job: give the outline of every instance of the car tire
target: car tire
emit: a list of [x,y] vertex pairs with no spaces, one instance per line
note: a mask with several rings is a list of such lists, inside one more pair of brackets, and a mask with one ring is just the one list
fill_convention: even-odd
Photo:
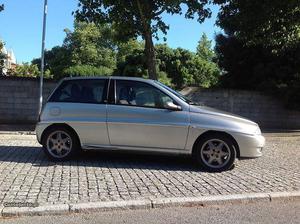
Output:
[[68,160],[78,153],[80,148],[80,143],[78,138],[76,134],[68,128],[61,126],[55,126],[48,128],[43,135],[42,143],[44,152],[47,155],[50,160],[59,162],[60,161],[64,161]]
[[197,163],[202,166],[206,170],[213,172],[220,172],[225,171],[231,169],[234,165],[237,153],[234,144],[233,140],[225,135],[220,133],[214,133],[205,136],[198,141],[195,147],[194,155],[193,155]]

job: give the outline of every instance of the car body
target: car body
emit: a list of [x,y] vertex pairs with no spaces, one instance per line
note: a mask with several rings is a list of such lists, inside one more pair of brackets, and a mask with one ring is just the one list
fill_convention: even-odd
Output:
[[[37,141],[43,145],[47,153],[52,159],[61,160],[68,156],[63,157],[55,154],[51,154],[52,147],[54,151],[59,147],[63,148],[68,146],[58,142],[58,130],[65,129],[65,142],[75,139],[71,147],[76,143],[80,149],[130,150],[147,152],[170,153],[193,155],[199,151],[204,152],[198,158],[199,163],[210,161],[214,166],[205,165],[205,167],[213,171],[220,171],[231,167],[235,158],[253,158],[261,156],[265,141],[257,124],[247,119],[232,114],[207,107],[195,105],[183,96],[157,81],[139,78],[123,77],[88,77],[66,78],[61,81],[53,92],[44,106],[36,127]],[[227,166],[221,167],[217,165],[230,155],[233,159]],[[48,136],[52,133],[52,139]],[[205,139],[207,145],[204,147]]]

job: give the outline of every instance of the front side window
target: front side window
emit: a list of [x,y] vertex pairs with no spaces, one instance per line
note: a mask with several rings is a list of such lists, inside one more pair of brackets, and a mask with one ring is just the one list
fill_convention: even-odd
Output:
[[77,79],[79,80],[68,80],[63,82],[56,90],[49,100],[49,102],[67,102],[88,103],[103,103],[106,97],[105,91],[106,81],[107,80],[83,80]]
[[158,108],[166,108],[166,104],[169,102],[173,102],[173,99],[158,89],[148,84],[142,82],[132,81],[118,80],[116,86],[116,104],[122,105],[135,106],[145,107]]
[[189,104],[195,104],[195,102],[193,102],[185,96],[169,87],[165,85],[158,81],[154,81],[162,87],[169,91],[178,97],[185,102]]

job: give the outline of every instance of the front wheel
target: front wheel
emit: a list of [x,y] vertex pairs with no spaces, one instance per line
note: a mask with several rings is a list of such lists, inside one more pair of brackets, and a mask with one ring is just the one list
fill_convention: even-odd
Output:
[[195,152],[194,156],[198,164],[202,165],[206,170],[213,172],[219,172],[227,170],[231,168],[234,164],[236,157],[236,152],[233,141],[225,135],[216,133],[217,134],[211,134],[203,138],[197,143]]
[[77,136],[72,132],[68,129],[64,127],[53,127],[49,129],[47,129],[42,142],[44,151],[49,158],[54,161],[62,161],[66,160],[70,158],[77,153],[79,145],[79,142]]

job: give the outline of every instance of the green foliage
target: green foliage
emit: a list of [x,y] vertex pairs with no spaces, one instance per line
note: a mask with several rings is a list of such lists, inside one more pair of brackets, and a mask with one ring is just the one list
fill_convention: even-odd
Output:
[[171,78],[168,77],[168,74],[162,71],[159,71],[158,74],[158,80],[162,83],[168,86],[172,86],[172,82]]
[[[50,50],[45,52],[45,69],[49,69],[52,76],[57,80],[66,76],[83,76],[114,75],[140,77],[149,78],[147,63],[147,58],[144,53],[144,42],[135,39],[131,39],[126,42],[116,41],[114,28],[108,25],[96,25],[93,23],[76,22],[75,27],[73,32],[66,30],[66,37],[63,45],[54,47]],[[156,45],[156,69],[158,72],[158,79],[164,83],[175,87],[179,89],[187,85],[195,85],[205,87],[209,87],[215,84],[219,74],[218,66],[212,62],[214,54],[210,43],[204,34],[199,43],[199,48],[203,53],[194,53],[180,48],[176,49],[169,48],[166,44],[162,44]],[[31,62],[40,67],[40,59],[36,59]]]
[[201,86],[207,88],[217,85],[218,82],[220,77],[220,71],[218,66],[215,62],[208,61],[197,55],[193,58],[192,64],[190,68],[190,72],[193,74],[194,84],[195,85]]
[[196,82],[194,82],[193,72],[192,74],[190,69],[193,65],[193,59],[195,55],[195,54],[187,50],[180,48],[178,48],[174,50],[174,57],[171,63],[170,71],[167,72],[171,74],[174,76],[173,81],[177,89],[184,87],[186,85],[192,85]]
[[53,79],[53,75],[51,73],[49,69],[46,69],[44,73],[44,78],[49,79]]
[[185,1],[172,0],[162,1],[152,0],[148,1],[134,0],[127,1],[101,0],[79,0],[79,8],[76,12],[76,16],[81,20],[90,21],[88,22],[94,21],[102,23],[114,23],[115,28],[117,29],[121,39],[124,38],[127,40],[133,37],[144,36],[149,24],[152,33],[157,36],[158,30],[166,34],[169,27],[165,23],[162,19],[161,14],[166,13],[174,15],[183,13],[182,7],[184,3],[189,8],[185,13],[185,17],[192,20],[196,15],[199,22],[202,22],[211,15],[210,9],[203,7],[210,1],[206,0],[195,0]]
[[24,63],[20,65],[17,65],[15,72],[14,70],[14,75],[20,77],[35,77],[39,76],[39,70],[37,65],[26,63]]
[[185,17],[191,19],[195,18],[197,15],[198,22],[203,22],[205,18],[209,17],[211,13],[209,9],[205,8],[205,5],[210,1],[206,0],[188,0],[190,1],[182,0],[183,1],[173,0],[162,1],[154,0],[147,1],[137,0],[116,1],[110,0],[79,0],[79,8],[76,12],[76,17],[80,20],[99,23],[109,23],[113,25],[118,35],[116,39],[126,41],[132,38],[136,39],[140,35],[145,41],[145,52],[147,61],[146,61],[149,77],[157,80],[155,52],[152,38],[154,35],[157,39],[159,31],[166,34],[169,27],[162,19],[162,13],[172,14],[183,14],[182,6],[186,5],[188,9],[185,13]]
[[192,85],[200,86],[205,87],[210,87],[216,84],[218,80],[220,72],[216,63],[207,60],[203,58],[196,54],[182,48],[172,49],[165,45],[157,45],[157,55],[159,67],[159,70],[167,73],[169,78],[171,78],[173,84],[175,88],[179,89],[185,86]]
[[[115,49],[116,47],[113,41],[113,31],[108,25],[98,26],[93,23],[74,22],[74,31],[65,30],[66,34],[66,37],[62,46],[53,47],[51,50],[45,51],[45,69],[49,69],[55,80],[58,80],[66,76],[72,75],[75,76],[82,74],[83,75],[110,75],[116,67],[116,54]],[[33,59],[32,63],[38,65],[40,68],[41,59]],[[73,74],[70,72],[76,72]]]
[[284,100],[288,107],[300,109],[300,48],[300,35],[299,28],[300,20],[299,1],[292,0],[286,1],[271,1],[247,0],[243,1],[239,0],[232,0],[230,1],[218,1],[223,2],[219,15],[218,22],[226,32],[225,36],[221,34],[216,37],[216,50],[219,66],[223,69],[224,73],[221,80],[221,85],[225,87],[232,88],[258,90],[275,95]]
[[212,41],[208,40],[208,39],[205,33],[203,33],[199,42],[198,41],[197,51],[197,55],[203,59],[204,60],[208,61],[212,61],[215,56],[215,54],[212,48]]
[[140,77],[146,77],[148,76],[146,68],[146,59],[143,50],[139,48],[137,48],[133,50],[126,55],[124,61],[120,61],[118,64],[118,68],[115,74],[123,76]]
[[221,80],[224,86],[232,88],[255,89],[259,90],[277,92],[278,89],[290,86],[293,82],[297,82],[300,71],[300,46],[282,54],[273,54],[271,50],[257,44],[255,47],[245,47],[241,41],[234,37],[227,37],[222,35],[218,35],[216,40],[217,40],[216,50],[218,55],[219,65],[226,71]]
[[[17,65],[15,70],[9,70],[8,72],[9,76],[26,77],[28,77],[35,78],[40,76],[40,72],[38,66],[34,64],[26,63],[24,63],[20,65]],[[53,79],[53,75],[51,74],[50,70],[46,69],[44,73],[44,78],[49,79]]]
[[100,76],[111,75],[113,71],[112,69],[105,67],[95,67],[91,65],[76,65],[68,68],[63,71],[63,74],[67,76]]
[[[70,54],[71,56],[71,51],[65,47],[55,46],[50,50],[46,50],[45,53],[45,70],[49,70],[51,74],[55,80],[58,80],[64,77],[66,75],[62,72],[66,69],[71,66],[71,59]],[[32,60],[32,64],[33,64],[37,65],[40,70],[41,60],[40,58]]]
[[75,22],[73,32],[66,30],[66,37],[64,41],[64,47],[70,51],[72,65],[88,65],[98,67],[108,67],[112,69],[116,67],[116,58],[114,50],[114,46],[112,42],[112,30],[110,26],[106,25],[97,26],[97,25],[93,23]]
[[265,1],[257,0],[215,0],[215,2],[220,4],[221,8],[218,18],[218,23],[225,31],[229,35],[233,35],[235,36],[244,43],[249,46],[261,45],[268,48],[271,48],[273,52],[276,52],[295,47],[299,43],[300,33],[300,5],[299,0],[263,0]]
[[[158,44],[156,47],[157,69],[158,73],[158,79],[162,82],[170,86],[173,86],[178,89],[188,85],[195,85],[205,87],[209,87],[216,84],[220,73],[217,64],[204,59],[192,52],[181,48],[173,49],[164,44]],[[118,64],[118,68],[115,74],[123,76],[134,76],[148,78],[146,60],[145,56],[142,49],[136,48],[125,57],[125,61]]]
[[218,66],[215,62],[216,58],[216,55],[212,47],[212,41],[208,40],[208,39],[205,33],[203,33],[197,47],[197,57],[194,58],[195,62],[197,74],[194,78],[195,79],[195,83],[201,83],[203,87],[209,87],[217,85],[219,80],[221,71],[220,70]]
[[136,40],[137,39],[130,39],[126,42],[121,42],[117,43],[117,56],[116,54],[117,60],[117,65],[122,64],[126,62],[126,58],[128,55],[132,55],[136,52],[134,51],[143,52],[144,47],[144,43]]
[[[159,44],[155,46],[156,48],[157,67],[158,75],[158,79],[169,86],[173,86],[178,89],[190,85],[195,85],[205,87],[210,87],[216,84],[218,80],[220,72],[216,63],[204,59],[194,53],[184,49],[179,48],[177,49],[173,49],[164,44]],[[139,47],[135,47],[137,48],[128,53],[125,58],[121,63],[118,63],[118,68],[114,74],[124,76],[134,76],[148,78],[146,60],[143,50]]]

